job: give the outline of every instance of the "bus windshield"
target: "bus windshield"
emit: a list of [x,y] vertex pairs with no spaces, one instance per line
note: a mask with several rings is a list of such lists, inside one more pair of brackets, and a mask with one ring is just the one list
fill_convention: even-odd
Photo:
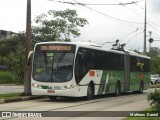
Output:
[[[38,81],[45,82],[65,82],[71,80],[73,75],[73,68],[74,56],[74,52],[72,52],[76,50],[70,50],[73,48],[75,49],[75,46],[67,45],[59,46],[61,45],[50,45],[50,44],[46,46],[45,47],[41,45],[37,46],[35,50],[33,66],[33,79]],[[70,46],[71,47],[67,49],[66,46]]]

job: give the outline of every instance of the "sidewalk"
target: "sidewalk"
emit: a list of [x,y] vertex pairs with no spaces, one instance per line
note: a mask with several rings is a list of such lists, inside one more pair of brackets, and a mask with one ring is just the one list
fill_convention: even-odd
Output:
[[[16,93],[23,93],[24,91],[24,85],[20,85],[8,84],[0,84],[0,96],[1,94]],[[42,96],[21,96],[17,98],[7,99],[2,99],[0,100],[0,104],[4,103],[15,102],[22,101],[31,100],[43,98]]]
[[0,104],[13,102],[24,101],[30,100],[39,99],[43,98],[43,96],[24,96],[20,97],[11,99],[2,99],[0,100]]

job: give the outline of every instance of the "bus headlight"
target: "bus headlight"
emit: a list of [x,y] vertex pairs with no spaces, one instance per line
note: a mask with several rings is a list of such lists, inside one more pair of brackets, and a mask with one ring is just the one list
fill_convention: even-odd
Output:
[[72,85],[65,85],[64,88],[69,89],[73,88],[72,87]]
[[32,84],[32,87],[34,87],[38,88],[40,86],[36,84]]

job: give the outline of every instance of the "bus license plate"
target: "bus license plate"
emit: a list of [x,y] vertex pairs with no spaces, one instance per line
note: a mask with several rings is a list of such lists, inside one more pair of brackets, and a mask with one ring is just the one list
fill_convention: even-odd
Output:
[[49,90],[51,89],[47,90],[47,93],[55,93],[55,90]]

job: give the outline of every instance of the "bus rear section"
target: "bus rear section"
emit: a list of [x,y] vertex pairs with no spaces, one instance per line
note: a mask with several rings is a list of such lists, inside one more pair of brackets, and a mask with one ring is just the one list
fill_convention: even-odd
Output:
[[136,53],[131,52],[129,53],[130,52],[125,52],[124,60],[124,64],[125,68],[124,66],[125,75],[124,88],[124,92],[130,91],[142,93],[144,89],[145,90],[148,89],[150,84],[149,75],[150,77],[150,58],[144,55],[143,55]]

